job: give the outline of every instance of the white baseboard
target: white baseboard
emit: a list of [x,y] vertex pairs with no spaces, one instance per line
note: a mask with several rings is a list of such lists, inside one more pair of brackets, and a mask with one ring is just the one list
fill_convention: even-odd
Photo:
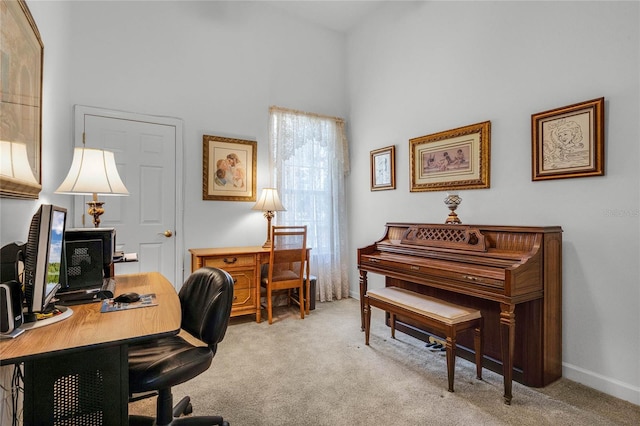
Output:
[[640,387],[636,386],[613,379],[598,374],[567,363],[563,363],[563,377],[604,393],[629,402],[640,406]]

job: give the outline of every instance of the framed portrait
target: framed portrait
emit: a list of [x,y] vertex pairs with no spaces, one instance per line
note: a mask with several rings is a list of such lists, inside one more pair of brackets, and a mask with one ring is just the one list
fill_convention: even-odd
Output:
[[490,188],[490,121],[483,122],[425,136],[410,139],[410,192]]
[[36,24],[24,0],[14,1],[0,0],[1,33],[0,58],[0,135],[2,162],[2,169],[0,175],[0,196],[14,198],[37,199],[41,190],[41,140],[43,44]]
[[256,201],[257,142],[253,141],[229,138],[217,136],[203,135],[203,200],[244,201]]
[[596,99],[543,112],[532,115],[532,181],[576,177],[599,176],[604,175],[604,98]]
[[395,178],[395,146],[388,146],[390,147],[381,148],[370,152],[371,170],[371,191],[396,189]]

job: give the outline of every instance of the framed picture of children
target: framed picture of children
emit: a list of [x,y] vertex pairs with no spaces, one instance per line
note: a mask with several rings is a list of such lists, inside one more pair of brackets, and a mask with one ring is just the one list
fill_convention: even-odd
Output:
[[207,135],[203,135],[203,200],[244,201],[256,201],[257,141],[252,141]]
[[490,188],[490,121],[479,123],[437,133],[410,139],[410,192],[433,191],[447,191],[463,189],[471,189]]
[[532,115],[532,181],[575,177],[598,176],[604,175],[604,98],[596,99],[543,112]]
[[396,188],[395,179],[395,146],[388,146],[390,147],[381,148],[370,152],[371,170],[371,191],[395,189]]

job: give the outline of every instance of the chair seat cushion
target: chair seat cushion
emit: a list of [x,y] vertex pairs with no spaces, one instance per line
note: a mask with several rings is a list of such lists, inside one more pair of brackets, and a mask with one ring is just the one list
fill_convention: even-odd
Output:
[[129,346],[129,389],[131,393],[136,393],[167,388],[185,382],[207,370],[211,364],[214,353],[208,346],[199,347],[194,346],[179,336],[173,336]]
[[[272,277],[274,282],[283,281],[297,280],[301,277],[293,271],[288,270],[275,271],[274,269],[273,273],[273,277]],[[262,284],[265,285],[268,283],[268,277],[262,277]]]

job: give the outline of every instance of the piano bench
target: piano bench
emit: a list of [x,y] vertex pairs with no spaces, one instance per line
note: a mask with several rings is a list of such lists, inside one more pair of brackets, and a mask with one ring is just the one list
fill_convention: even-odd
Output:
[[448,392],[454,392],[454,381],[456,338],[458,332],[474,329],[474,344],[477,378],[482,380],[482,331],[483,319],[479,310],[464,307],[404,289],[396,287],[387,287],[380,289],[369,289],[364,297],[365,333],[365,344],[369,346],[369,341],[371,317],[371,306],[377,307],[389,313],[391,321],[391,336],[395,339],[395,326],[396,314],[415,320],[436,334],[444,335],[445,340],[448,383]]

